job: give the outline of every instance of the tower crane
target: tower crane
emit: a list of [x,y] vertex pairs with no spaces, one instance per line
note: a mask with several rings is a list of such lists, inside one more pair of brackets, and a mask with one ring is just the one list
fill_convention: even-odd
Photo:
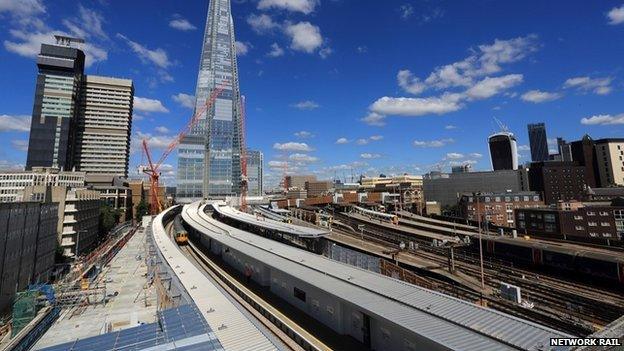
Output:
[[143,172],[149,176],[150,180],[150,214],[155,215],[163,210],[163,206],[158,197],[158,188],[160,173],[160,167],[165,160],[169,155],[180,143],[183,139],[198,123],[201,117],[214,103],[216,99],[224,89],[225,82],[213,90],[203,106],[196,111],[184,129],[172,140],[156,163],[154,163],[149,149],[147,139],[143,139],[142,144],[143,151],[148,161],[148,167],[143,167]]

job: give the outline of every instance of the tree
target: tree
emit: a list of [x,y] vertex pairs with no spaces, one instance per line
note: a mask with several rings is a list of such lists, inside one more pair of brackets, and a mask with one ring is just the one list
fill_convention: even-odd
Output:
[[144,199],[141,199],[141,200],[137,206],[135,215],[135,219],[139,222],[142,221],[142,217],[148,214],[149,208],[148,204],[147,203]]
[[99,227],[99,231],[101,235],[106,236],[115,226],[118,223],[120,215],[120,211],[115,209],[107,203],[103,202],[100,207]]

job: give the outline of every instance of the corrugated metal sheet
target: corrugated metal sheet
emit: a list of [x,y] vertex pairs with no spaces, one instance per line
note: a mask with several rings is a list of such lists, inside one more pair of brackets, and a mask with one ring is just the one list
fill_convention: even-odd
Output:
[[220,291],[197,267],[182,254],[166,233],[162,223],[164,212],[154,219],[152,227],[156,244],[167,262],[199,309],[225,350],[256,350],[260,351],[277,349],[257,327],[234,305]]
[[[235,249],[297,279],[302,280],[338,298],[355,305],[368,314],[386,320],[421,336],[452,349],[471,350],[493,350],[516,349],[537,350],[539,346],[548,349],[550,337],[569,337],[564,333],[442,294],[377,274],[333,261],[323,257],[227,226],[214,220],[203,212],[204,206],[195,203],[184,207],[183,214],[184,220],[188,223],[226,245]],[[228,235],[221,230],[215,229],[215,225],[229,230]]]

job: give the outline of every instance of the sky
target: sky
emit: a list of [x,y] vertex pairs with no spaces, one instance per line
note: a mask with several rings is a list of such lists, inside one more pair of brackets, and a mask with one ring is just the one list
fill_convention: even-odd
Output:
[[[471,163],[474,170],[490,170],[487,137],[500,129],[497,118],[518,138],[520,161],[529,161],[527,123],[545,122],[551,150],[556,137],[577,141],[587,132],[594,138],[622,137],[624,129],[624,1],[561,1],[339,0],[232,0],[241,91],[246,97],[247,146],[264,152],[266,186],[276,185],[284,173],[313,174],[322,179],[338,178],[348,181],[359,175],[423,174],[431,170],[448,170],[453,165]],[[86,39],[87,73],[133,79],[135,88],[130,176],[138,177],[137,166],[145,161],[138,144],[146,137],[154,155],[158,156],[191,117],[208,0],[165,1],[68,0],[0,0],[0,168],[24,168],[37,71],[35,61],[41,42],[51,42],[55,33],[71,34]],[[175,186],[176,152],[165,160],[162,180]]]

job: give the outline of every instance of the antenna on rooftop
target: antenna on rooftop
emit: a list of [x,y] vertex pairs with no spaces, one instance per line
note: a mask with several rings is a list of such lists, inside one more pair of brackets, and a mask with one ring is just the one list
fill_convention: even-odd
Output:
[[56,42],[57,45],[61,46],[65,46],[69,47],[72,46],[72,43],[83,44],[86,42],[83,39],[79,38],[72,37],[60,35],[54,35]]
[[498,119],[499,118],[493,117],[494,121],[496,122],[498,126],[501,130],[503,132],[509,132],[509,128]]

